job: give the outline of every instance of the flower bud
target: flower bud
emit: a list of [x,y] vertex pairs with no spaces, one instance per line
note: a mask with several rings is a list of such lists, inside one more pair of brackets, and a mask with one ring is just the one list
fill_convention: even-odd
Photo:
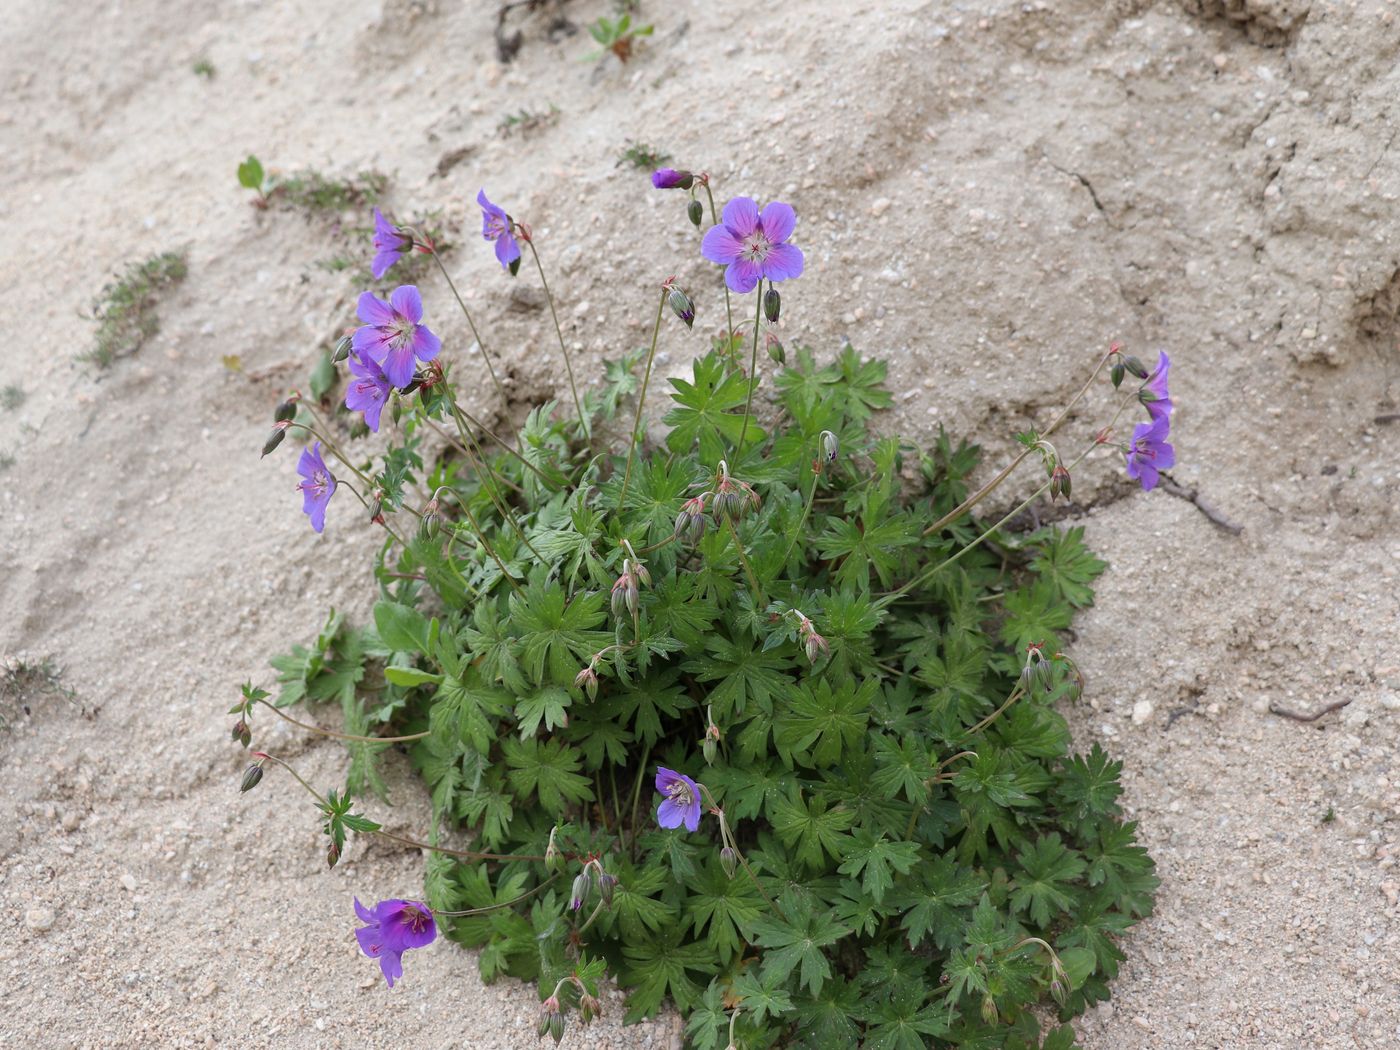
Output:
[[1135,356],[1131,355],[1127,355],[1122,358],[1123,364],[1127,372],[1139,379],[1146,379],[1148,376],[1148,371],[1143,363]]
[[833,432],[825,430],[820,433],[820,439],[823,456],[828,463],[834,463],[839,453],[839,439]]
[[570,910],[578,911],[586,901],[591,890],[591,881],[587,868],[573,880],[571,892]]
[[1031,689],[1035,681],[1036,671],[1031,661],[1027,661],[1021,670],[1018,679],[1019,688],[1023,691],[1028,693]]
[[666,168],[653,171],[652,180],[654,188],[661,189],[667,189],[678,188],[688,190],[692,187],[694,180],[693,172]]
[[1042,658],[1035,665],[1036,678],[1041,689],[1048,692],[1053,687],[1053,671],[1050,661]]
[[693,301],[682,291],[677,288],[672,288],[668,297],[669,304],[676,315],[686,324],[688,328],[692,328],[695,318],[695,309]]
[[540,1018],[537,1031],[538,1035],[542,1037],[550,1031],[552,1019],[560,1010],[560,1005],[558,999],[552,995],[541,1004]]
[[809,629],[806,633],[804,644],[805,653],[810,663],[815,665],[819,658],[829,652],[829,646],[825,639],[813,629]]
[[585,690],[590,700],[596,699],[598,688],[598,677],[591,663],[578,673],[574,680],[575,687]]
[[602,1005],[600,1001],[585,991],[580,997],[579,1004],[581,1018],[587,1023],[602,1013]]
[[765,317],[769,323],[777,323],[779,319],[781,303],[780,293],[774,288],[770,287],[763,296],[763,309]]
[[1058,1004],[1062,1007],[1066,1005],[1068,997],[1067,991],[1065,985],[1057,976],[1051,981],[1049,990],[1052,996]]
[[274,423],[280,423],[290,421],[295,418],[299,396],[294,393],[277,405],[274,414]]
[[332,359],[333,363],[339,363],[345,361],[351,352],[352,340],[350,336],[343,336],[335,345],[332,355]]
[[988,1025],[996,1025],[999,1020],[999,1013],[994,999],[990,996],[984,996],[981,1005],[981,1017],[983,1022]]
[[713,738],[707,735],[703,740],[701,744],[702,754],[707,765],[713,765],[717,754],[717,745]]
[[521,265],[521,257],[518,256],[508,264],[508,273],[513,277],[517,276]]
[[781,365],[785,364],[786,355],[784,345],[773,332],[766,333],[766,347],[768,355],[776,364]]
[[334,868],[341,856],[341,849],[332,841],[327,848],[327,860],[328,868]]
[[284,440],[286,431],[284,426],[275,427],[263,446],[260,458],[264,457],[276,449]]
[[263,777],[263,767],[261,763],[255,763],[246,769],[241,782],[240,791],[245,793],[256,787]]
[[611,593],[611,608],[614,616],[621,619],[627,616],[635,616],[639,606],[639,592],[634,574],[630,569],[630,563],[624,560],[624,570],[613,585]]
[[616,876],[603,871],[598,877],[598,886],[601,899],[605,907],[610,909],[613,902],[615,889],[619,881]]
[[1110,369],[1110,378],[1115,389],[1119,388],[1125,376],[1125,368],[1120,360],[1115,359]]
[[232,739],[241,743],[244,748],[249,747],[251,740],[251,733],[246,721],[240,718],[233,727],[231,735]]
[[563,1012],[557,1011],[551,1015],[549,1022],[549,1034],[557,1045],[561,1042],[565,1026],[565,1018]]
[[692,199],[687,208],[687,215],[692,224],[699,228],[703,220],[703,207],[701,203],[698,199]]
[[1069,498],[1071,490],[1071,477],[1068,470],[1062,465],[1057,464],[1051,474],[1049,491],[1053,501],[1061,495]]
[[734,878],[737,868],[737,855],[734,849],[730,846],[726,845],[721,850],[719,855],[720,863],[722,868],[730,879]]

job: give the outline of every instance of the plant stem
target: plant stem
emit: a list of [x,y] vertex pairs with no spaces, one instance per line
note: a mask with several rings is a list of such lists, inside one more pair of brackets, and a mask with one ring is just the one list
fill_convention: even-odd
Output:
[[[477,537],[496,563],[503,576],[518,596],[522,595],[523,591],[497,554],[481,529],[468,503],[459,498],[457,502],[467,516],[472,528],[475,532]],[[451,536],[455,540],[460,534],[460,530],[454,529]]]
[[[483,451],[469,428],[457,412],[455,402],[449,393],[449,404],[454,414],[454,419],[462,436],[466,438],[474,451],[463,450],[467,455],[469,461],[475,464],[477,474],[494,506],[538,561],[545,562],[543,557],[530,541],[510,506],[508,500],[497,491],[495,484],[498,480],[504,481],[487,463]],[[461,496],[453,492],[459,505],[463,502]]]
[[763,609],[766,605],[762,590],[744,550],[733,521],[725,515],[725,523],[730,532],[733,543],[739,558],[746,573],[758,609]]
[[532,238],[527,238],[526,242],[529,246],[544,290],[566,367],[572,393],[579,419],[580,430],[586,437],[589,433],[589,427],[578,393],[571,361],[557,316],[554,300],[550,291],[540,259]]
[[796,527],[792,532],[783,556],[779,564],[780,568],[785,566],[794,546],[806,523],[814,502],[816,489],[820,475],[820,470],[814,470],[810,492],[799,521]]
[[480,349],[493,383],[502,401],[503,405],[508,403],[508,398],[495,372],[489,355],[476,327],[473,319],[466,305],[458,291],[439,255],[435,249],[430,249],[429,254],[433,257],[466,319],[475,341]]
[[[922,533],[926,536],[935,533],[965,514],[1006,479],[1033,450],[1028,448],[1024,450],[989,482],[955,508],[926,528]],[[1106,353],[1099,361],[1089,378],[1044,432],[1042,436],[1048,437],[1066,418],[1073,407],[1088,391],[1110,355]]]
[[[727,280],[724,284],[724,290],[727,322],[725,350],[728,354],[734,331],[731,302]],[[707,177],[703,183],[708,197],[713,226],[719,224],[719,218],[716,209],[713,194]]]
[[463,408],[453,394],[451,401],[454,410],[467,420],[470,425],[480,430],[494,441],[501,449],[517,459],[525,467],[535,474],[550,491],[557,491],[549,478],[541,470],[522,455],[520,451],[510,445],[478,419],[473,416]]
[[618,505],[619,513],[625,510],[625,500],[643,415],[644,405],[659,337],[659,331],[668,295],[668,290],[663,287],[658,307],[642,385],[639,393],[622,488]]
[[[637,777],[634,784],[629,821],[629,825],[635,829],[637,816],[637,807],[639,803],[641,784],[647,769],[652,748],[649,744],[639,767]],[[635,833],[632,846],[635,851],[636,838]]]
[[756,384],[756,366],[762,307],[761,281],[755,288],[756,306],[754,325],[754,335],[749,372],[747,392],[743,420],[741,426],[741,432],[735,451],[735,460],[737,464],[742,454],[748,423],[753,391]]
[[479,908],[451,911],[445,911],[433,910],[433,914],[438,917],[464,917],[483,914],[510,907],[527,899],[550,885],[559,877],[558,873],[551,875],[536,886],[512,900]]
[[356,742],[385,743],[406,742],[425,738],[431,734],[427,731],[409,735],[387,737],[354,735],[328,729],[312,724],[302,722],[287,715],[279,708],[265,700],[257,701],[288,723],[331,738]]

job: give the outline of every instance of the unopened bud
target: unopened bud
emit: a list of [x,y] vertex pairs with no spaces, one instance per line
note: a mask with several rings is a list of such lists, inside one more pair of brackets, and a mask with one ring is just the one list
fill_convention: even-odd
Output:
[[982,1001],[981,1006],[981,1017],[984,1023],[988,1025],[994,1025],[998,1023],[999,1019],[999,1013],[994,999],[990,996],[985,996]]
[[673,311],[689,328],[693,327],[695,316],[695,309],[693,301],[682,291],[678,288],[672,288],[667,299]]
[[518,256],[508,264],[508,271],[512,277],[517,276],[521,265],[521,257]]
[[1024,692],[1029,692],[1035,682],[1036,670],[1032,663],[1028,661],[1022,668],[1018,678],[1019,686]]
[[596,699],[598,688],[598,677],[591,663],[578,673],[574,680],[575,687],[585,690],[591,700]]
[[715,741],[707,735],[702,742],[702,754],[706,763],[712,766],[717,755],[717,746]]
[[703,220],[703,207],[701,203],[698,199],[692,199],[687,207],[687,215],[692,224],[699,228]]
[[823,456],[828,463],[834,463],[839,453],[839,439],[834,433],[828,430],[823,430],[820,435],[820,439]]
[[1049,491],[1052,501],[1062,495],[1066,498],[1070,497],[1072,480],[1068,470],[1062,465],[1056,465],[1051,474]]
[[537,1032],[542,1037],[550,1031],[552,1019],[560,1010],[560,1005],[558,999],[552,995],[541,1004],[541,1012]]
[[579,1004],[580,1014],[585,1023],[591,1021],[594,1017],[601,1016],[603,1006],[599,1000],[586,992],[581,994]]
[[572,886],[570,906],[571,910],[578,911],[586,901],[591,890],[591,881],[587,869],[574,878]]
[[1132,355],[1127,355],[1122,358],[1123,364],[1127,372],[1139,379],[1146,379],[1148,376],[1148,371],[1140,359]]
[[669,189],[678,188],[688,190],[692,187],[694,180],[693,172],[666,168],[662,168],[653,172],[652,177],[653,187],[659,189]]
[[725,845],[721,850],[719,856],[721,867],[729,878],[734,878],[737,868],[737,855],[735,850],[731,846]]
[[777,323],[780,315],[781,301],[780,293],[775,289],[771,287],[763,294],[763,314],[769,323]]
[[624,561],[624,571],[613,586],[611,594],[611,606],[614,616],[620,619],[626,616],[635,616],[639,607],[639,592],[635,575],[629,568],[630,562]]
[[401,419],[402,413],[402,397],[396,392],[392,398],[391,403],[391,418],[394,424],[398,425]]
[[545,865],[551,871],[557,871],[562,864],[563,858],[556,844],[556,838],[559,826],[555,825],[551,829],[545,853]]
[[605,907],[611,908],[614,896],[614,892],[619,880],[612,874],[603,871],[598,878],[598,885],[600,896]]
[[240,791],[245,793],[256,787],[263,777],[263,766],[259,763],[255,763],[246,769],[241,782]]
[[334,868],[341,856],[341,849],[332,841],[327,848],[327,860],[328,868]]
[[274,422],[279,423],[291,421],[297,413],[297,403],[300,399],[298,394],[294,393],[277,405],[274,414]]
[[815,664],[819,658],[829,652],[829,646],[825,639],[814,630],[808,630],[804,642],[805,653],[810,663]]
[[344,336],[336,342],[332,355],[332,359],[333,363],[340,363],[347,359],[351,351],[352,344],[352,340],[350,336]]
[[1042,690],[1048,691],[1052,688],[1053,682],[1053,672],[1050,661],[1043,658],[1037,662],[1035,669],[1037,680]]
[[263,446],[260,458],[269,454],[277,448],[284,440],[286,431],[285,427],[280,426],[275,427]]
[[775,334],[769,331],[766,335],[766,347],[768,355],[776,364],[781,365],[785,364],[786,355],[784,346]]
[[239,719],[233,727],[231,737],[234,740],[240,742],[242,746],[246,748],[250,745],[251,739],[251,732],[245,720]]
[[556,1045],[561,1042],[565,1027],[565,1018],[563,1012],[557,1011],[551,1015],[549,1023],[549,1033]]

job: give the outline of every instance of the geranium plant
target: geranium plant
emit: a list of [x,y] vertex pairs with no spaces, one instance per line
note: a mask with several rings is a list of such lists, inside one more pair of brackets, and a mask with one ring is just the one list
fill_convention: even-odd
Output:
[[[387,540],[366,580],[378,589],[372,624],[352,625],[333,613],[314,642],[273,660],[276,692],[245,684],[232,734],[247,748],[258,712],[338,702],[344,727],[331,730],[352,752],[348,784],[322,794],[279,757],[257,750],[242,788],[280,767],[313,796],[334,868],[350,835],[383,835],[427,853],[424,901],[392,896],[371,908],[354,901],[359,943],[392,982],[403,974],[402,954],[444,936],[477,949],[483,977],[511,974],[539,985],[542,1037],[596,1016],[605,973],[627,990],[629,1019],[675,1004],[694,1047],[1072,1047],[1070,1025],[1040,1031],[1046,999],[1064,1022],[1106,994],[1122,957],[1115,939],[1152,908],[1154,867],[1117,807],[1119,766],[1097,747],[1075,755],[1058,704],[1083,688],[1063,639],[1104,565],[1084,548],[1082,529],[1007,530],[1032,501],[1069,495],[1076,465],[1097,449],[1115,449],[1146,490],[1172,458],[1166,355],[1152,373],[1116,345],[1085,363],[1090,379],[1044,430],[1020,435],[1021,454],[974,491],[979,449],[943,435],[928,449],[872,433],[871,418],[890,404],[883,365],[846,346],[831,358],[780,342],[781,282],[803,273],[795,209],[736,197],[717,215],[708,174],[664,169],[652,184],[684,192],[707,259],[723,265],[724,321],[668,392],[662,442],[649,444],[644,423],[658,402],[654,366],[669,307],[689,340],[701,307],[671,279],[659,281],[650,345],[607,366],[604,382],[579,394],[562,332],[558,342],[572,403],[538,405],[515,434],[500,435],[469,414],[457,390],[482,379],[423,323],[431,310],[415,286],[360,297],[361,326],[335,353],[349,364],[343,413],[328,419],[295,394],[278,407],[265,455],[291,433],[307,439],[299,484],[313,529],[355,510],[383,526]],[[404,750],[431,792],[433,823],[418,839],[389,834],[368,814],[385,801],[377,764],[388,747]],[[549,292],[531,228],[482,195],[483,231],[503,269],[480,279],[516,278],[525,246]],[[467,310],[433,241],[376,213],[372,268],[382,277],[410,250],[432,254],[458,307]],[[1064,458],[1051,441],[1078,402],[1116,396],[1109,421]],[[1026,462],[1039,471],[1026,498],[986,525],[975,516]],[[372,451],[349,437],[357,417],[389,440]],[[1113,428],[1136,405],[1149,415],[1121,445]]]

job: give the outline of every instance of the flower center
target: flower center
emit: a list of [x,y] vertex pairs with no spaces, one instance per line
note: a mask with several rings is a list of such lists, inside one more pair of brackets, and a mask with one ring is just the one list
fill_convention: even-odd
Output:
[[673,801],[684,806],[688,806],[693,803],[693,799],[688,787],[683,781],[675,781],[668,787],[667,792],[669,798]]
[[391,332],[390,341],[399,347],[411,345],[417,324],[399,315],[389,326]]
[[403,912],[403,921],[413,933],[420,933],[427,927],[428,916],[416,907],[406,907]]
[[299,487],[319,498],[325,494],[329,484],[329,478],[326,470],[317,470],[310,479],[303,482]]
[[755,262],[763,262],[771,251],[773,246],[761,229],[756,229],[749,236],[744,239],[740,255],[744,259]]

